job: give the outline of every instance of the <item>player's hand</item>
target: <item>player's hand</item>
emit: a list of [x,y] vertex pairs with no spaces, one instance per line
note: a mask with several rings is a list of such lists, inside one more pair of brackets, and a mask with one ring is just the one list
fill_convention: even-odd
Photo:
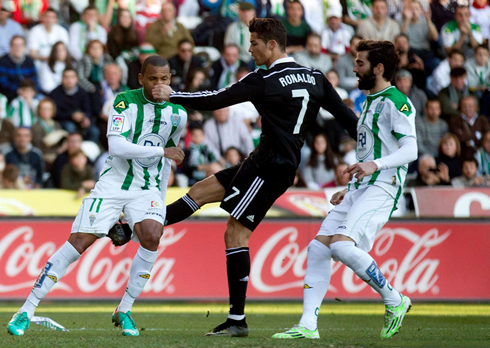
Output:
[[334,194],[329,202],[333,205],[337,205],[341,203],[344,197],[347,192],[347,189],[346,189],[339,191]]
[[182,162],[184,158],[185,157],[184,152],[181,148],[177,147],[171,147],[169,148],[165,148],[164,151],[164,157],[167,158],[175,160],[177,163],[178,164],[182,163]]
[[152,94],[153,98],[159,102],[160,102],[164,101],[169,102],[169,97],[170,95],[173,91],[171,87],[163,84],[162,84],[155,86],[152,90]]
[[356,163],[348,167],[344,170],[343,174],[347,174],[353,175],[357,178],[357,182],[360,183],[360,180],[364,177],[368,176],[374,173],[378,169],[377,165],[373,162],[368,162],[366,163]]

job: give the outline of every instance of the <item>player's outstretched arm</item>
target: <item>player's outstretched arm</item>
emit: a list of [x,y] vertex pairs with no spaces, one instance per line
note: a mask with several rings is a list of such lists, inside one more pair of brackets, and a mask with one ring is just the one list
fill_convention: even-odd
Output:
[[164,155],[164,151],[163,147],[151,146],[145,146],[134,144],[126,140],[126,138],[122,136],[116,135],[109,135],[108,137],[109,153],[111,156],[126,159],[134,159],[152,157],[158,156],[163,157]]

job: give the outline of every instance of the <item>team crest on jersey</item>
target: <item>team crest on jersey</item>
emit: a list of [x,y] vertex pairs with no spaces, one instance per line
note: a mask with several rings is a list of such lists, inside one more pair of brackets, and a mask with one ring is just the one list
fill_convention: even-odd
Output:
[[111,129],[109,130],[113,131],[117,131],[121,132],[122,130],[123,125],[125,116],[113,115]]
[[180,123],[181,119],[181,116],[178,114],[174,114],[176,113],[172,114],[171,119],[172,126],[173,126],[177,127]]
[[95,215],[91,215],[89,216],[90,226],[92,226],[96,218],[96,217]]
[[381,113],[382,109],[383,111],[384,106],[384,102],[382,101],[380,101],[377,105],[375,109],[375,113],[379,113],[377,114]]
[[[141,146],[147,146],[164,147],[165,143],[164,139],[158,134],[153,133],[149,133],[140,137],[137,144]],[[159,155],[154,157],[142,158],[133,160],[142,167],[150,167],[156,164],[162,159]]]

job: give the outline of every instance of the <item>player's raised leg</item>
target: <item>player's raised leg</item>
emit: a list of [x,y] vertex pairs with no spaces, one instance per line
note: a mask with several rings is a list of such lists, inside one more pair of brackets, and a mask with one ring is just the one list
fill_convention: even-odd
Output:
[[230,310],[227,320],[205,335],[208,336],[221,336],[244,337],[248,336],[248,328],[244,314],[247,287],[249,278],[250,268],[250,257],[248,245],[248,241],[252,232],[238,221],[234,218],[230,216],[225,234],[226,255],[227,261],[227,268]]
[[199,182],[192,186],[188,193],[178,200],[167,206],[167,213],[165,225],[170,225],[184,220],[190,216],[201,207],[207,203],[218,202],[222,200],[225,193],[225,189],[222,184],[218,181],[214,175],[213,175]]
[[126,290],[119,305],[113,313],[112,320],[116,327],[121,325],[122,334],[126,336],[139,336],[139,331],[136,326],[136,324],[131,315],[131,310],[136,298],[140,295],[146,284],[150,278],[150,272],[157,258],[159,241],[163,233],[163,227],[162,220],[158,221],[151,219],[146,219],[134,225],[134,229],[140,242],[140,246],[132,262],[130,270],[130,274]]
[[35,283],[33,288],[24,305],[20,308],[18,312],[14,314],[8,325],[8,332],[13,335],[24,335],[25,331],[29,328],[30,320],[33,316],[36,309],[40,302],[48,293],[51,289],[65,274],[70,264],[76,261],[87,248],[94,243],[97,238],[95,235],[83,233],[73,233],[65,244],[49,258],[42,271]]

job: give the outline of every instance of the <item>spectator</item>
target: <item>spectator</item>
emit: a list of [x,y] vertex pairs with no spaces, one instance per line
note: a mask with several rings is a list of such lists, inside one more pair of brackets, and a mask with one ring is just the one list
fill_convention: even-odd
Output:
[[349,0],[340,0],[343,10],[343,22],[351,26],[355,29],[357,29],[361,21],[373,16],[372,5],[372,1],[368,0],[351,1]]
[[426,117],[421,117],[417,114],[416,121],[417,144],[419,155],[429,154],[433,156],[436,156],[438,152],[438,147],[441,139],[448,131],[448,124],[444,121],[440,119],[441,111],[441,105],[439,99],[430,99],[426,102],[425,113]]
[[490,123],[486,117],[478,114],[478,107],[476,97],[469,95],[462,98],[461,103],[461,115],[452,118],[449,125],[450,132],[456,135],[461,144],[462,157],[465,158],[470,156],[472,157],[477,149],[481,146],[481,141],[483,134],[490,130]]
[[190,76],[189,77],[188,82],[184,89],[184,91],[194,93],[192,92],[196,92],[208,89],[209,85],[209,80],[207,77],[205,69],[201,68],[197,68],[192,71]]
[[16,3],[12,12],[12,19],[24,26],[24,27],[29,28],[33,26],[33,24],[39,21],[40,14],[44,12],[48,7],[48,0],[34,0],[27,1],[11,0],[7,0],[6,3]]
[[128,66],[128,79],[127,84],[130,89],[138,89],[142,87],[139,83],[138,76],[141,71],[142,65],[145,59],[151,55],[156,54],[156,50],[150,43],[144,42],[139,46],[138,51],[139,53],[137,59],[133,60]]
[[426,83],[426,78],[425,67],[424,63],[421,58],[416,55],[414,51],[410,46],[408,36],[402,33],[397,36],[394,43],[395,48],[399,55],[398,70],[405,70],[409,71],[412,76],[413,84],[420,89],[425,89]]
[[400,31],[408,36],[410,46],[413,50],[415,54],[423,60],[427,75],[430,75],[439,62],[435,57],[431,49],[431,44],[438,41],[439,35],[437,29],[431,19],[430,7],[428,11],[424,11],[420,2],[418,1],[413,1],[410,3],[405,5],[403,11],[403,23]]
[[32,138],[31,132],[29,128],[21,127],[16,130],[15,135],[13,149],[5,155],[7,164],[15,164],[19,170],[19,177],[21,177],[24,184],[29,188],[39,188],[43,186],[44,163],[41,151],[38,149],[33,147],[31,142]]
[[[243,121],[251,134],[254,144],[255,148],[259,141],[261,131],[259,131],[258,138],[256,138],[257,134],[256,133],[257,129],[254,127],[259,117],[258,111],[253,104],[249,101],[245,102],[239,103],[230,106],[230,117],[237,117]],[[237,82],[243,77],[251,71],[247,67],[240,67],[237,72],[236,77]]]
[[480,149],[476,152],[475,157],[478,163],[478,174],[483,176],[488,179],[490,178],[490,131],[487,131],[482,138],[481,145]]
[[286,29],[287,35],[287,42],[286,53],[291,54],[303,51],[305,47],[308,34],[312,31],[308,23],[303,19],[304,13],[304,8],[299,0],[289,0],[287,8],[287,16],[281,21]]
[[108,51],[111,57],[115,59],[124,51],[130,51],[139,45],[138,36],[138,32],[136,31],[130,11],[126,9],[119,9],[117,12],[117,23],[113,26],[109,32],[108,37]]
[[71,24],[69,31],[69,51],[72,57],[77,61],[81,59],[88,43],[93,40],[99,40],[104,46],[107,42],[107,32],[102,26],[98,24],[98,10],[93,6],[88,6],[83,11],[81,21]]
[[406,70],[399,70],[395,75],[395,87],[408,97],[412,102],[416,110],[417,118],[425,118],[425,108],[427,101],[427,97],[424,91],[420,89],[413,85],[413,81],[412,76],[410,72]]
[[236,117],[230,117],[230,113],[229,108],[224,108],[213,111],[213,118],[205,122],[203,127],[205,135],[205,143],[222,156],[224,156],[226,149],[232,146],[238,148],[243,154],[249,154],[254,148],[251,136],[247,128],[240,118]]
[[[465,68],[467,72],[467,76],[468,86],[471,92],[476,92],[480,97],[482,93],[490,87],[490,71],[489,48],[484,45],[479,45],[475,50],[475,55],[471,58],[465,63]],[[490,16],[489,21],[490,23]]]
[[387,40],[393,42],[398,34],[400,33],[400,28],[397,22],[387,16],[388,9],[386,0],[374,0],[372,3],[372,8],[373,16],[362,20],[357,29],[357,34],[366,39],[379,40]]
[[11,41],[14,36],[24,36],[24,32],[21,25],[17,22],[9,18],[11,13],[12,9],[5,1],[1,1],[0,4],[0,57],[5,55],[10,52],[10,47]]
[[18,97],[13,100],[10,104],[9,108],[8,117],[14,125],[16,127],[25,127],[29,128],[36,122],[37,118],[37,112],[36,112],[39,101],[33,97],[36,95],[35,84],[32,80],[26,79],[20,85],[18,89]]
[[66,69],[63,73],[61,85],[55,88],[50,94],[50,98],[54,100],[57,110],[55,118],[68,133],[81,132],[85,140],[89,140],[94,142],[98,141],[100,132],[94,125],[89,96],[87,92],[78,86],[78,78],[75,69]]
[[462,165],[462,174],[464,175],[452,179],[451,182],[452,186],[456,188],[475,187],[488,187],[489,183],[485,179],[484,177],[478,174],[478,161],[474,158],[468,158],[463,160]]
[[177,54],[168,60],[170,66],[172,78],[171,79],[171,87],[175,90],[180,91],[184,90],[186,85],[190,81],[188,81],[193,72],[194,69],[203,67],[203,61],[198,57],[193,54],[193,43],[187,39],[183,39],[178,43],[178,47]]
[[342,162],[335,167],[335,176],[334,187],[343,187],[347,186],[351,178],[348,174],[344,174],[344,172],[347,168],[349,164]]
[[239,60],[240,54],[239,47],[233,44],[229,44],[224,47],[221,58],[213,63],[209,73],[211,88],[215,90],[227,87],[234,83],[238,80],[236,76],[239,68],[247,67],[247,63],[240,59]]
[[98,91],[100,91],[101,85],[103,78],[103,72],[106,66],[114,62],[110,55],[104,52],[104,45],[98,40],[91,40],[87,45],[85,54],[77,65],[77,73],[79,80],[79,84],[86,92],[93,94]]
[[53,164],[56,158],[64,149],[62,145],[62,141],[67,134],[66,131],[62,130],[61,125],[53,119],[56,114],[56,106],[53,100],[47,97],[40,101],[37,108],[38,120],[31,128],[33,146],[41,150],[46,167],[46,172],[51,172]]
[[0,153],[5,153],[9,148],[13,142],[14,140],[15,132],[16,128],[15,127],[9,120],[0,118]]
[[47,61],[41,63],[41,66],[38,72],[39,82],[42,92],[48,94],[61,83],[63,71],[67,68],[73,68],[74,66],[66,45],[60,41],[53,45]]
[[343,88],[349,92],[349,93],[357,87],[358,83],[358,79],[356,75],[353,71],[354,64],[357,54],[356,45],[362,39],[359,35],[355,35],[351,38],[350,43],[349,52],[339,58],[336,65],[336,69],[339,77],[339,87]]
[[350,41],[355,34],[353,28],[346,24],[342,23],[342,10],[339,6],[333,5],[326,11],[327,21],[327,25],[323,30],[321,34],[321,45],[322,47],[332,59],[335,64],[339,57],[347,53],[347,51],[350,45]]
[[230,167],[234,166],[240,163],[244,160],[244,157],[240,150],[235,147],[230,147],[226,150],[224,158],[226,162],[225,167],[229,168]]
[[61,176],[61,189],[77,191],[77,198],[81,198],[95,186],[94,171],[93,167],[87,163],[87,157],[81,149],[77,149],[69,157],[69,163],[64,165]]
[[136,11],[135,20],[140,42],[144,41],[145,36],[150,25],[159,19],[162,9],[163,1],[144,1],[138,0],[136,4]]
[[61,175],[63,168],[69,161],[69,156],[77,151],[81,149],[83,139],[80,133],[72,133],[67,135],[66,142],[66,150],[57,156],[53,165],[52,176],[54,187],[59,188],[61,187]]
[[28,40],[28,44],[29,54],[34,61],[38,70],[41,68],[41,63],[48,61],[52,48],[57,42],[62,42],[66,45],[68,44],[69,38],[67,30],[57,23],[57,13],[53,8],[49,8],[40,16],[41,23],[30,29]]
[[26,185],[23,182],[21,178],[19,178],[19,170],[15,164],[7,164],[2,174],[1,188],[4,189],[11,189],[22,190],[26,189]]
[[442,118],[449,122],[450,119],[460,116],[460,109],[459,109],[462,98],[469,95],[469,91],[468,87],[466,83],[466,70],[462,67],[458,67],[453,69],[452,68],[450,75],[451,81],[449,86],[441,90],[438,95],[438,99],[440,100],[442,107]]
[[454,15],[458,2],[453,0],[430,0],[430,7],[432,15],[431,16],[433,22],[439,34],[441,31],[443,26],[454,19]]
[[302,175],[308,188],[312,190],[316,190],[322,187],[328,186],[331,182],[335,180],[335,167],[338,162],[331,148],[325,135],[319,134],[314,137],[310,156],[302,172]]
[[453,49],[458,49],[462,50],[466,59],[473,57],[475,48],[479,45],[483,43],[483,37],[479,26],[470,22],[470,11],[468,7],[459,5],[456,8],[453,20],[445,24],[441,30],[441,34],[442,44],[448,54]]
[[[114,63],[110,63],[104,69],[104,78],[101,83],[102,110],[101,111],[97,118],[97,125],[101,134],[105,134],[107,131],[107,124],[116,96],[120,93],[130,89],[121,83],[122,77],[122,72],[119,66]],[[107,150],[108,148],[107,137],[103,136],[100,140],[103,147]]]
[[[108,30],[113,26],[117,25],[118,21],[118,16],[120,11],[128,11],[131,18],[135,18],[136,12],[136,6],[139,1],[135,0],[95,0],[94,4],[96,7],[99,14],[99,22],[102,26]],[[157,15],[159,12],[157,10]]]
[[239,16],[240,20],[229,25],[226,31],[224,41],[225,45],[233,44],[237,45],[240,49],[240,59],[247,63],[251,62],[251,56],[248,50],[250,46],[250,33],[248,28],[250,20],[254,18],[255,14],[255,9],[253,5],[247,2],[242,2],[239,6]]
[[0,93],[4,94],[10,102],[17,96],[17,90],[21,82],[26,79],[30,79],[36,82],[37,86],[37,75],[33,60],[28,56],[26,56],[26,42],[24,36],[15,36],[11,39],[10,48],[10,53],[7,54],[0,58]]
[[186,39],[194,46],[194,42],[190,33],[183,25],[175,20],[175,7],[172,2],[162,3],[161,12],[161,18],[150,25],[147,31],[145,40],[153,45],[159,55],[166,59],[169,59],[177,53],[178,48],[178,44],[181,40]]
[[442,61],[436,68],[433,72],[432,78],[427,80],[427,90],[431,92],[434,96],[438,94],[441,90],[449,85],[451,80],[450,75],[451,70],[458,67],[463,67],[465,61],[463,52],[458,49],[452,49],[447,58]]
[[2,94],[0,94],[0,119],[5,119],[7,116],[8,105],[8,101],[6,97]]
[[490,20],[489,22],[490,14],[490,7],[488,4],[488,0],[473,0],[470,9],[470,22],[475,24],[479,26],[481,30],[484,39],[488,41],[490,33]]
[[337,70],[331,70],[327,71],[325,75],[327,79],[334,88],[341,98],[342,100],[347,99],[348,99],[348,95],[347,91],[340,87],[338,87],[339,81],[339,77],[336,71]]
[[[441,140],[438,149],[438,156],[435,161],[439,164],[439,168],[443,168],[444,166],[447,168],[447,172],[449,179],[456,177],[461,175],[461,147],[460,143],[458,139],[455,135],[451,133],[447,133]],[[448,179],[444,181],[449,182]]]
[[[254,0],[222,0],[220,5],[218,5],[220,15],[227,18],[231,19],[235,22],[239,17],[239,10],[240,12],[239,5],[240,3],[245,2],[251,4],[255,10],[258,1]],[[206,0],[208,7],[211,2],[216,2],[213,0]],[[282,7],[282,1],[279,1],[279,6]]]
[[297,63],[304,66],[316,69],[320,71],[324,74],[333,68],[333,64],[332,60],[330,56],[322,52],[321,41],[321,36],[313,32],[308,35],[306,42],[306,50],[304,51],[295,53],[294,57]]
[[448,168],[443,164],[437,166],[433,155],[425,154],[420,157],[418,162],[417,177],[413,179],[408,180],[406,186],[409,187],[437,186],[442,185],[450,185],[450,179],[448,173]]
[[222,167],[218,164],[219,154],[212,149],[204,143],[205,137],[201,123],[191,123],[188,128],[190,133],[191,141],[189,148],[185,150],[185,156],[183,164],[184,172],[188,177],[190,186],[199,181],[204,179],[209,175],[211,170],[216,172],[216,168],[214,168],[213,164],[220,168]]

